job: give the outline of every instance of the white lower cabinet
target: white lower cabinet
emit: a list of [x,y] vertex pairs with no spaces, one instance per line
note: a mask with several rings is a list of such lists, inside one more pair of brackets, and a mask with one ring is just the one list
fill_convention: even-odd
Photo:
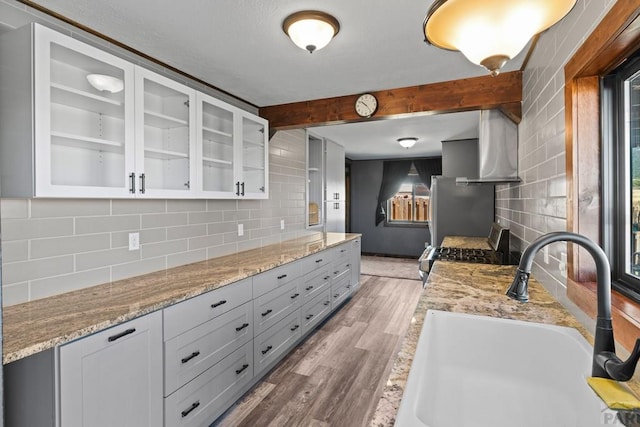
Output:
[[249,342],[235,351],[169,396],[165,398],[165,427],[186,426],[207,426],[219,416],[237,399],[244,388],[253,378],[253,343]]
[[305,335],[310,331],[331,312],[331,302],[330,289],[326,289],[303,306],[301,310],[302,334]]
[[155,312],[59,347],[60,413],[60,425],[65,427],[100,426],[156,427],[162,424],[162,312]]
[[254,339],[254,350],[255,374],[260,375],[282,357],[296,342],[301,335],[300,312],[296,310],[274,325],[269,329]]

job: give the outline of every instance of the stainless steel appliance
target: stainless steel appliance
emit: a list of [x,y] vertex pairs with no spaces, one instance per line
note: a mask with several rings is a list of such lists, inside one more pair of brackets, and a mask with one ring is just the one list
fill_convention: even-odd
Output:
[[488,264],[510,264],[510,259],[509,244],[510,236],[509,229],[504,227],[497,223],[493,223],[487,241],[491,249],[464,248],[448,247],[432,247],[425,250],[419,260],[419,274],[424,284],[432,265],[436,260]]
[[494,218],[495,186],[490,184],[476,185],[456,185],[456,177],[433,176],[431,183],[431,194],[430,199],[431,219],[430,230],[432,247],[441,246],[444,236],[462,236],[479,237],[486,236],[486,232],[491,229]]

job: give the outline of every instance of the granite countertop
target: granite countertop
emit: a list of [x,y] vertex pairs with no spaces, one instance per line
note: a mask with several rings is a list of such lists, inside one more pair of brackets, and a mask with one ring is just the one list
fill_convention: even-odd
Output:
[[[533,278],[529,281],[530,302],[526,304],[519,303],[506,297],[505,293],[513,279],[516,266],[508,265],[471,264],[459,262],[437,261],[433,266],[413,317],[412,322],[402,344],[370,425],[377,427],[392,427],[394,423],[427,311],[434,310],[483,315],[500,318],[522,320],[572,327],[576,329],[593,345],[593,338],[573,316]],[[638,393],[638,384],[630,381],[629,386]],[[456,246],[460,247],[461,242],[456,240]],[[467,240],[467,244],[475,243]]]
[[312,254],[336,245],[358,238],[361,234],[329,233],[317,233],[313,235],[213,259],[160,271],[12,306],[3,309],[3,365],[11,362],[165,307]]
[[445,236],[442,243],[443,247],[461,248],[478,249],[491,249],[487,237],[475,237],[453,236]]

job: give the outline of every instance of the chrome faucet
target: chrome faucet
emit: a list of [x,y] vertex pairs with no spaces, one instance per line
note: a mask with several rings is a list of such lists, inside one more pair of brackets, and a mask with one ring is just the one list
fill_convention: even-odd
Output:
[[640,356],[640,337],[636,342],[630,357],[624,362],[616,356],[615,351],[613,329],[611,318],[611,275],[609,262],[603,250],[589,239],[584,236],[569,232],[554,232],[542,236],[530,244],[523,252],[520,263],[513,282],[505,294],[511,298],[521,302],[529,302],[528,287],[528,282],[535,254],[542,248],[548,244],[560,241],[565,241],[575,243],[586,249],[594,259],[596,265],[597,279],[597,313],[592,370],[592,376],[612,379],[618,381],[628,381],[633,375]]

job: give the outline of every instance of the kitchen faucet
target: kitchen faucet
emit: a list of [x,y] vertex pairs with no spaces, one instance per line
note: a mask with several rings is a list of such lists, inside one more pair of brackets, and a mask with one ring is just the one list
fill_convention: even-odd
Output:
[[529,302],[528,283],[535,254],[542,248],[548,244],[560,241],[565,241],[575,243],[586,249],[594,259],[596,265],[597,279],[597,313],[592,370],[592,376],[612,379],[618,381],[628,381],[633,375],[640,356],[640,337],[636,342],[630,357],[624,362],[615,355],[613,328],[611,318],[611,275],[609,262],[603,250],[589,239],[584,236],[569,232],[554,232],[542,236],[530,244],[523,253],[513,282],[506,293],[507,296],[521,302]]

